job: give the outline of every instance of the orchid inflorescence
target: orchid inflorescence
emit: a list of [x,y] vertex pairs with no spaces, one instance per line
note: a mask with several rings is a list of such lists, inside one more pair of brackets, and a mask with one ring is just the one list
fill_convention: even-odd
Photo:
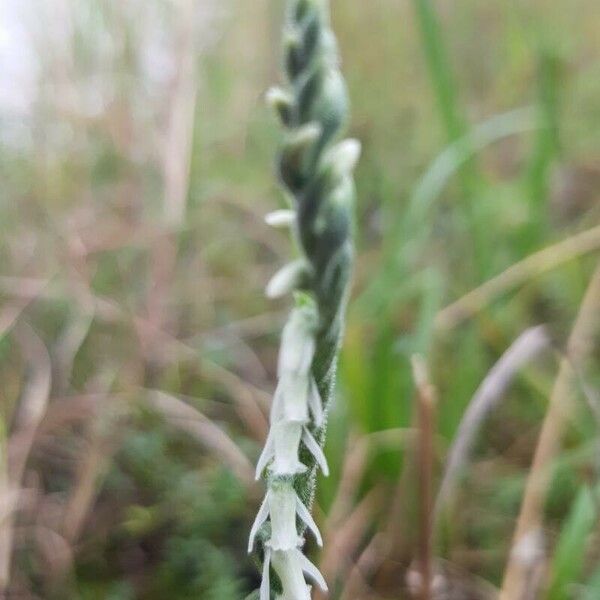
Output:
[[[333,392],[353,255],[352,220],[355,192],[352,174],[360,153],[360,144],[355,140],[335,141],[347,117],[348,107],[347,93],[341,73],[335,39],[329,24],[328,0],[288,0],[284,41],[284,61],[288,82],[287,89],[275,88],[266,95],[287,131],[278,161],[280,179],[290,198],[291,209],[275,211],[266,217],[270,226],[290,228],[299,246],[300,258],[281,269],[267,285],[267,296],[277,299],[293,292],[295,306],[283,331],[278,368],[278,383],[270,413],[270,430],[256,469],[257,479],[265,475],[268,489],[250,534],[249,553],[260,543],[263,550],[263,576],[259,600],[270,600],[273,591],[279,600],[310,600],[311,590],[306,577],[326,591],[327,586],[319,570],[303,555],[304,531],[309,530],[321,546],[321,536],[309,510],[313,498],[317,468],[328,474],[327,462],[322,449],[327,415]],[[272,586],[271,568],[277,577]]]

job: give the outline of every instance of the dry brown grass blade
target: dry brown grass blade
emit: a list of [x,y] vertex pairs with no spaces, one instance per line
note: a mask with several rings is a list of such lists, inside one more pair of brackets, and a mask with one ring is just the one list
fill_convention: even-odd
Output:
[[14,303],[4,308],[0,314],[0,338],[4,336],[13,326],[20,316],[30,303],[43,294],[50,280],[36,280],[28,281],[27,293],[15,293],[19,291],[14,289],[14,285],[17,281],[5,282],[9,284],[9,292],[11,295],[15,294],[17,299]]
[[390,548],[389,540],[385,534],[381,533],[377,533],[370,541],[348,573],[345,584],[340,595],[340,600],[354,600],[371,598],[375,598],[374,594],[367,583],[368,579],[378,568],[389,554]]
[[533,254],[508,268],[504,272],[470,292],[438,313],[435,322],[436,328],[442,332],[451,329],[472,316],[495,298],[518,286],[563,264],[578,257],[600,249],[600,226],[597,226]]
[[[249,382],[243,380],[236,374],[205,358],[200,357],[197,349],[187,344],[168,332],[161,329],[148,319],[131,313],[113,300],[93,294],[91,289],[87,289],[88,295],[84,298],[86,306],[81,306],[82,310],[92,311],[98,319],[111,323],[133,323],[141,338],[147,340],[155,340],[157,349],[170,359],[174,356],[180,361],[200,362],[205,375],[225,388],[235,402],[238,413],[250,433],[257,440],[263,443],[268,431],[268,421],[265,414],[269,409],[271,401],[270,394]],[[13,293],[16,297],[31,298],[39,296],[49,300],[60,300],[65,297],[59,288],[49,287],[50,280],[17,278],[0,276],[0,289],[4,293]],[[40,292],[36,292],[38,286],[42,288]]]
[[144,319],[134,317],[135,326],[140,330],[151,328],[161,348],[170,352],[181,360],[187,360],[196,363],[200,360],[204,375],[223,386],[235,401],[237,410],[245,425],[257,440],[264,441],[268,432],[269,425],[263,409],[266,411],[270,405],[270,395],[249,383],[244,381],[234,373],[207,359],[201,359],[197,350],[174,337],[166,332],[156,329],[153,324]]
[[178,226],[182,224],[185,216],[188,193],[197,92],[197,80],[195,66],[195,14],[196,2],[192,0],[180,0],[174,4],[178,11],[176,36],[177,40],[175,75],[172,89],[170,110],[164,146],[162,169],[165,188],[164,208],[167,221]]
[[255,485],[253,466],[239,448],[224,431],[203,415],[198,410],[177,398],[169,394],[159,391],[150,391],[146,396],[148,403],[164,417],[168,422],[189,434],[202,443],[209,451],[213,453],[217,460],[226,464],[247,487],[252,489]]
[[111,445],[107,443],[106,438],[99,433],[95,427],[94,430],[90,433],[89,446],[84,457],[80,462],[76,479],[65,508],[63,527],[63,534],[65,539],[72,544],[78,539],[88,514],[97,494],[97,481],[107,469],[111,459]]
[[[352,552],[349,546],[336,540],[336,532],[343,530],[353,514],[360,515],[363,511],[356,507],[358,490],[368,464],[369,452],[375,448],[404,446],[415,437],[416,430],[397,428],[377,432],[359,437],[350,436],[347,446],[347,451],[337,491],[323,528],[326,541],[325,548],[333,548],[322,557],[322,569],[329,581],[338,576],[342,567],[351,575],[351,579],[345,587],[343,597],[349,598],[360,589],[366,592],[367,587],[362,578],[362,573],[368,573],[380,561],[385,560],[386,553],[381,552],[375,561],[368,548],[373,548],[373,540],[367,547],[355,565],[352,559]],[[377,547],[383,549],[381,542],[385,536],[379,534]],[[358,507],[363,506],[364,501],[358,503]],[[329,541],[331,536],[334,541]]]
[[493,367],[475,393],[462,419],[449,452],[445,470],[436,500],[434,531],[437,531],[442,514],[452,500],[460,475],[468,461],[470,453],[484,421],[497,406],[520,369],[543,351],[551,346],[551,340],[543,325],[529,329],[522,333]]
[[79,462],[75,479],[65,506],[62,527],[62,536],[72,545],[79,539],[82,529],[94,503],[99,489],[99,482],[107,472],[113,455],[120,445],[115,442],[114,422],[116,416],[110,402],[110,396],[99,393],[98,412],[88,425],[87,440],[87,446],[82,458]]
[[53,352],[53,356],[55,365],[55,388],[63,392],[67,388],[72,374],[73,366],[75,360],[89,332],[94,320],[94,316],[93,312],[77,315],[68,323],[56,344]]
[[[59,398],[53,398],[39,427],[38,435],[48,435],[73,424],[81,421],[85,421],[93,416],[100,402],[106,398],[105,394],[97,393],[77,395]],[[111,398],[125,399],[126,395],[112,394]]]
[[73,549],[69,542],[63,536],[53,529],[37,523],[34,531],[34,535],[38,551],[45,566],[44,577],[50,579],[57,580],[72,569],[74,560]]
[[590,354],[593,348],[595,338],[600,328],[600,266],[598,266],[587,289],[567,345],[566,353],[568,357],[561,360],[559,371],[544,420],[527,482],[503,584],[500,600],[520,600],[526,596],[532,568],[537,563],[528,559],[540,547],[536,542],[542,534],[542,528],[545,502],[551,478],[551,467],[561,448],[561,442],[574,407],[574,399],[577,386],[577,374],[573,371],[572,364],[580,366]]
[[[326,533],[325,551],[320,564],[320,569],[326,580],[333,583],[339,578],[344,578],[353,565],[353,557],[362,542],[380,503],[382,495],[379,490],[373,489],[365,497],[345,518],[343,524],[339,524],[336,528]],[[315,596],[315,600],[324,600],[327,596],[319,590]]]
[[[25,386],[21,397],[13,431],[10,436],[5,436],[6,456],[0,457],[3,463],[0,467],[0,503],[4,506],[9,506],[10,498],[5,497],[21,489],[23,475],[28,457],[31,450],[38,427],[44,415],[51,390],[51,361],[44,343],[28,325],[21,323],[14,330],[15,338],[30,369],[31,375]],[[10,577],[10,571],[14,540],[14,513],[9,509],[9,515],[0,525],[0,596],[5,593]]]
[[413,377],[416,385],[417,399],[418,425],[419,433],[418,437],[419,491],[420,501],[419,518],[420,522],[419,531],[419,543],[418,560],[421,578],[420,583],[420,600],[432,600],[433,565],[433,487],[435,452],[435,433],[436,393],[430,382],[425,362],[420,356],[413,356],[412,361]]
[[[173,286],[173,279],[177,264],[178,252],[177,233],[184,224],[188,194],[193,142],[194,121],[197,99],[197,81],[195,65],[195,14],[196,2],[192,0],[178,0],[173,7],[176,12],[176,49],[174,58],[176,74],[172,86],[168,119],[164,143],[161,167],[164,186],[164,220],[170,230],[157,240],[151,250],[151,285],[147,303],[148,319],[160,328],[168,327],[169,315],[168,309],[169,293]],[[155,345],[151,337],[146,343],[146,350],[151,353]]]
[[359,486],[365,471],[368,455],[368,445],[364,438],[357,438],[353,435],[348,439],[346,458],[342,466],[342,470],[336,494],[328,514],[324,527],[326,531],[335,529],[343,520],[351,509]]

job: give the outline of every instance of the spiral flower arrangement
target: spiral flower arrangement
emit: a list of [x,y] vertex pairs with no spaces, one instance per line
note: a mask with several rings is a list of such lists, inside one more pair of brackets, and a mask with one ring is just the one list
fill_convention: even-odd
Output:
[[304,533],[309,530],[321,546],[321,536],[310,512],[318,467],[327,475],[328,467],[323,451],[327,414],[334,391],[337,361],[342,334],[353,255],[352,230],[355,190],[352,174],[360,154],[360,144],[355,140],[336,141],[348,115],[347,91],[340,70],[336,42],[329,23],[328,0],[288,0],[284,37],[284,62],[287,79],[286,89],[273,88],[267,96],[286,130],[278,162],[279,177],[290,201],[291,209],[277,211],[267,216],[267,223],[276,227],[290,227],[297,242],[300,257],[279,271],[267,285],[267,295],[273,299],[293,293],[295,305],[283,332],[278,367],[278,383],[271,410],[269,435],[257,465],[256,477],[265,476],[268,490],[250,533],[249,552],[262,547],[263,571],[260,600],[269,600],[273,595],[280,600],[310,600],[311,592],[307,579],[326,590],[326,583],[318,570],[303,554]]

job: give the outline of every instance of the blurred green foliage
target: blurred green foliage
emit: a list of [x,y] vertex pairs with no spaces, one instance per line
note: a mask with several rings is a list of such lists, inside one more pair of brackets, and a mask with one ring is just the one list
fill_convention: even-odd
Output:
[[[248,395],[258,403],[271,389],[284,304],[275,310],[262,297],[263,284],[287,255],[287,239],[263,226],[262,215],[283,203],[272,175],[279,130],[262,102],[262,94],[278,77],[280,1],[203,3],[198,9],[194,71],[197,75],[186,217],[175,230],[163,221],[165,128],[172,109],[180,24],[168,1],[117,3],[89,0],[67,3],[66,31],[46,26],[51,4],[28,18],[38,70],[34,96],[26,113],[0,108],[0,312],[28,322],[44,340],[52,358],[54,377],[48,421],[32,451],[25,485],[35,488],[40,499],[19,519],[24,531],[13,560],[14,588],[37,598],[238,600],[255,589],[258,575],[244,549],[257,500],[203,444],[138,406],[148,389],[161,389],[183,398],[226,432],[253,461],[262,441],[247,417]],[[438,393],[438,469],[471,397],[496,360],[527,326],[548,322],[559,348],[568,334],[598,256],[596,252],[568,262],[495,298],[473,317],[446,333],[435,328],[440,309],[534,252],[598,224],[600,213],[600,28],[597,0],[405,2],[332,0],[333,13],[353,105],[351,132],[366,148],[358,173],[358,264],[340,375],[339,403],[333,409],[327,450],[333,476],[319,485],[318,518],[324,520],[336,498],[353,439],[413,424],[412,353],[426,355]],[[483,432],[440,553],[467,571],[499,584],[535,441],[557,368],[550,358],[525,370]],[[550,598],[597,597],[599,581],[594,527],[597,464],[592,447],[599,432],[580,396],[582,408],[574,417],[549,497],[547,527],[556,547],[550,579]],[[72,543],[72,569],[45,568],[44,547],[34,527],[56,528],[55,506],[66,504],[88,444],[86,419],[49,429],[63,399],[118,395],[95,407],[118,413],[107,467],[96,475],[97,492],[79,538]],[[370,449],[364,474],[349,500],[357,505],[375,487],[393,497],[412,456],[401,447],[383,444]],[[9,432],[31,368],[10,331],[0,326],[0,411]],[[407,567],[416,533],[414,519],[400,523],[398,564]],[[368,530],[377,531],[389,516],[389,504],[374,513]],[[595,391],[599,381],[597,354],[584,376]],[[374,579],[383,597],[398,597],[398,589]],[[416,500],[407,489],[407,514],[414,514]],[[174,246],[177,259],[155,271]],[[160,336],[145,326],[157,313]],[[32,281],[50,280],[40,291],[32,292]]]

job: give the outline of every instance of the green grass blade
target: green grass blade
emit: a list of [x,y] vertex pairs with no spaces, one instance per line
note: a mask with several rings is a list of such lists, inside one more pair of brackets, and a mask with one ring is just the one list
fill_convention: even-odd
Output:
[[586,549],[586,541],[593,528],[596,517],[596,509],[592,492],[588,487],[584,487],[580,491],[562,528],[557,544],[550,572],[552,577],[547,600],[563,600],[568,596],[567,587],[578,581],[583,568]]

